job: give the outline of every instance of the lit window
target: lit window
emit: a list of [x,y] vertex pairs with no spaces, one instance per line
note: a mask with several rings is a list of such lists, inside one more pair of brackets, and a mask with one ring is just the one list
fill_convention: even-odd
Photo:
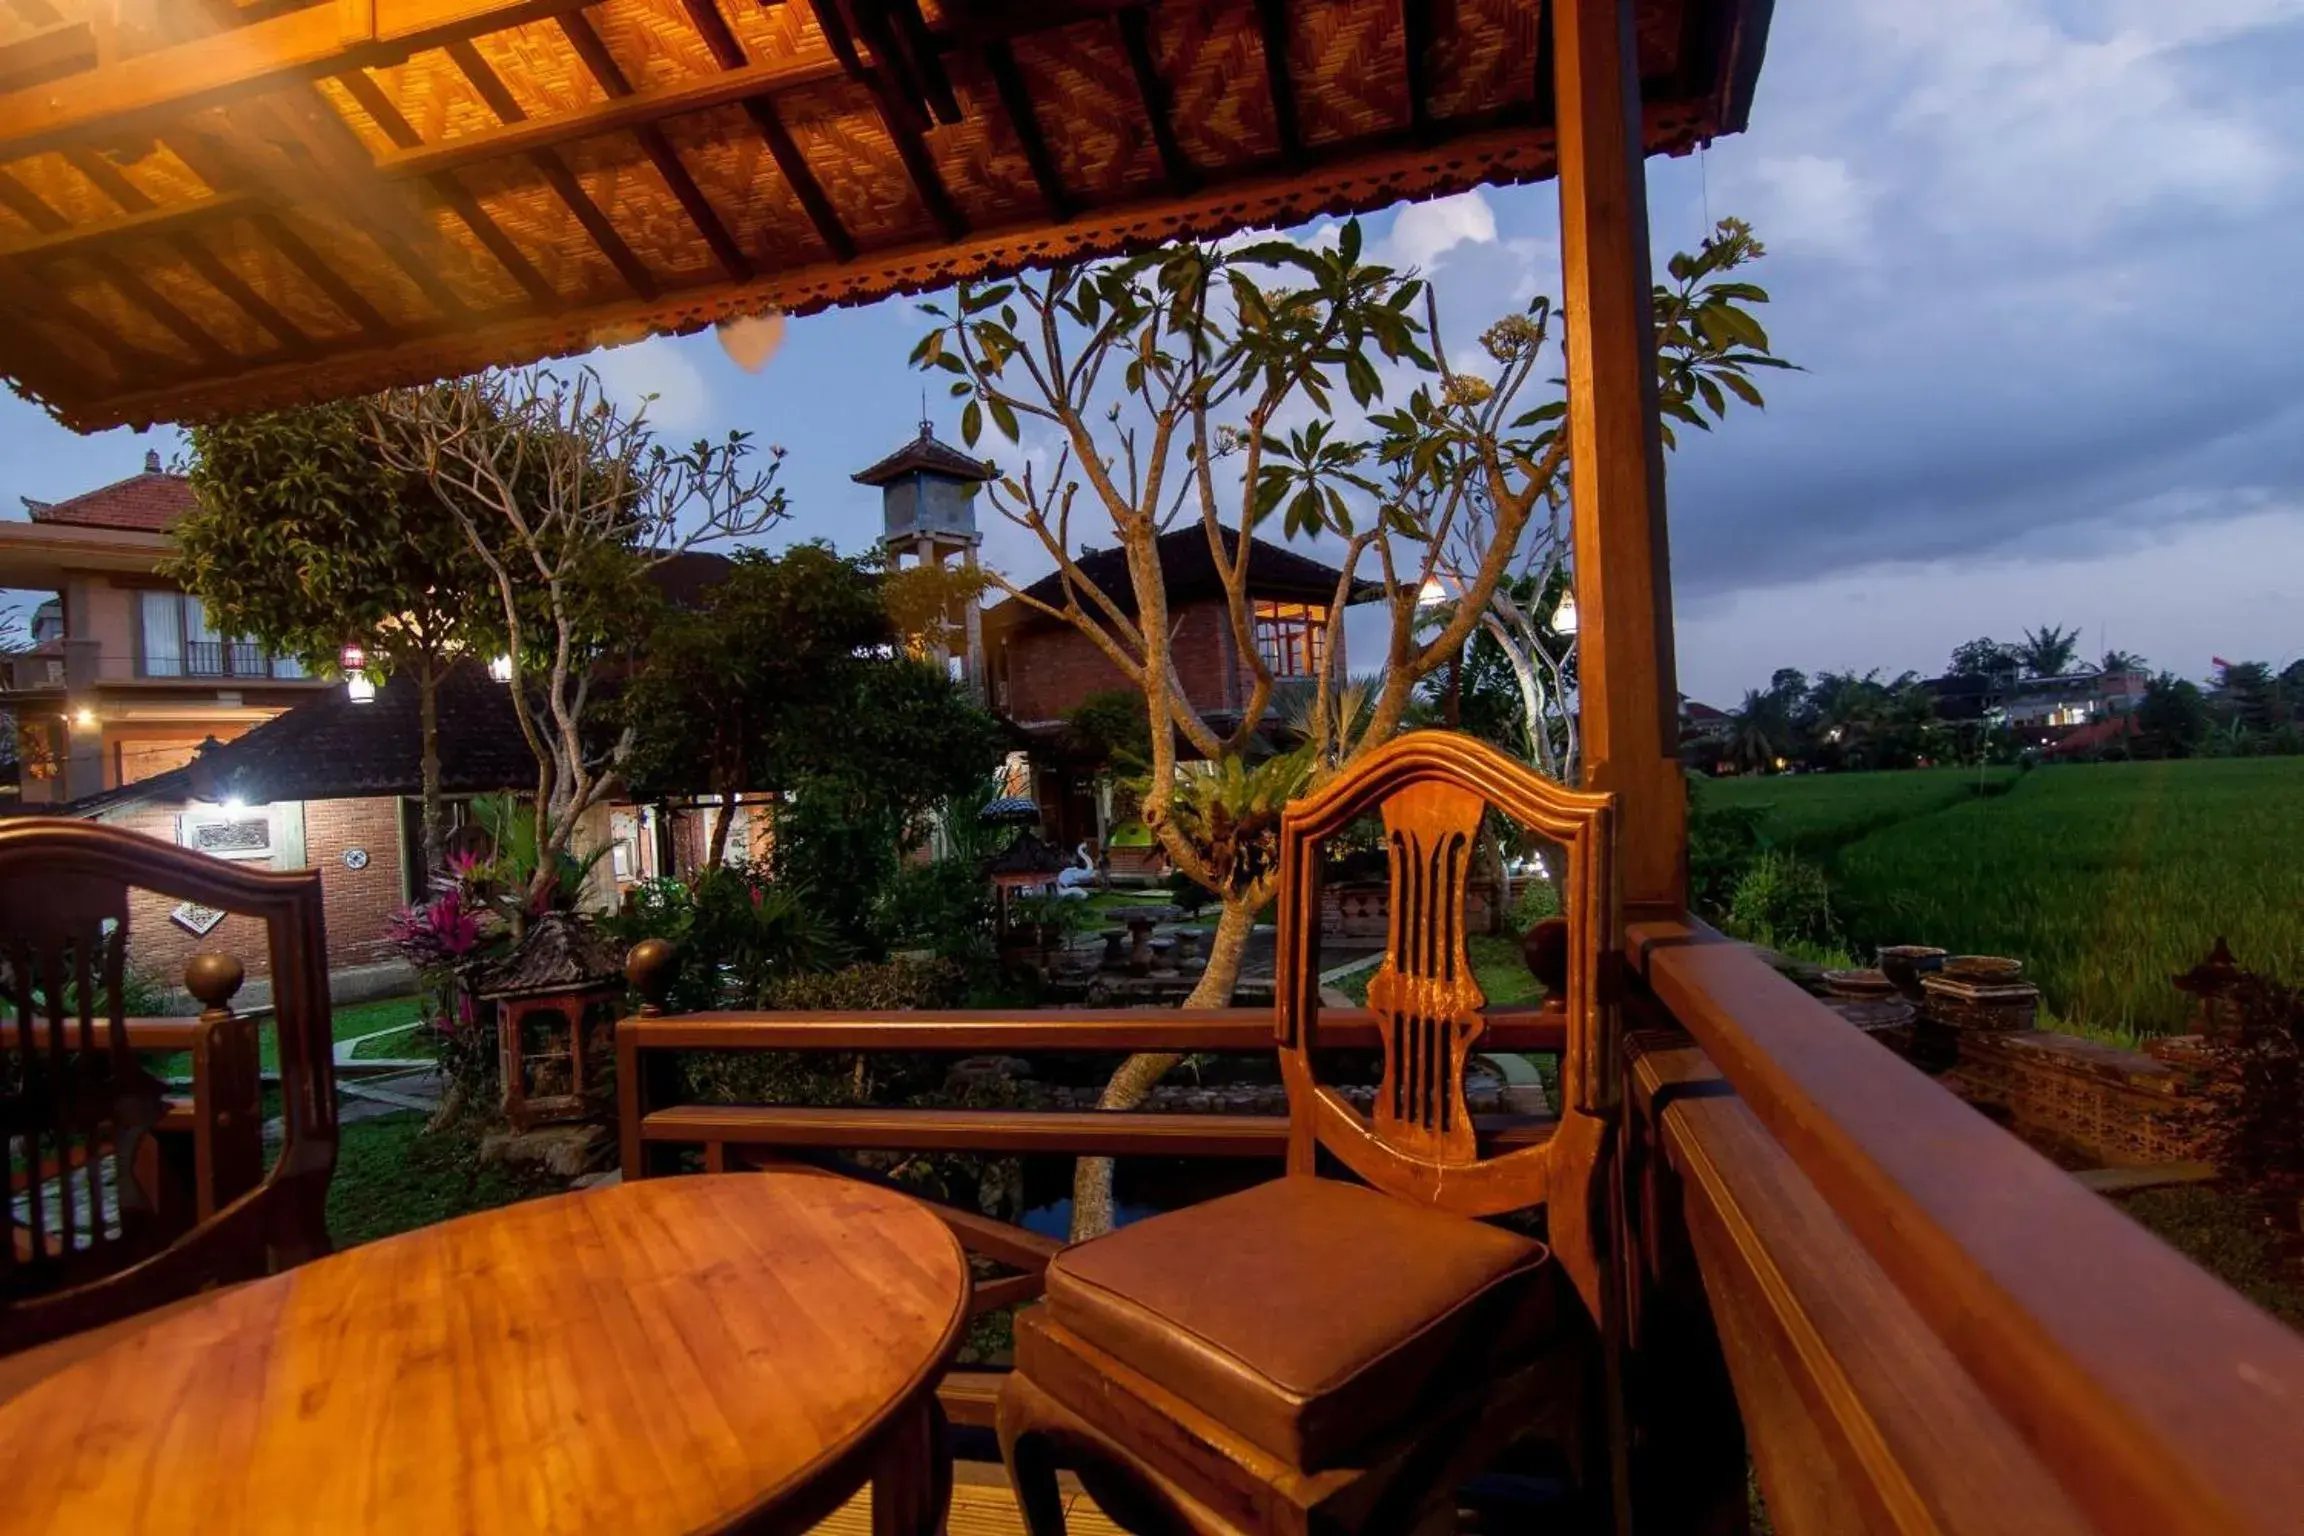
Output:
[[1255,603],[1255,630],[1259,654],[1272,676],[1286,678],[1315,676],[1320,669],[1328,615],[1324,605],[1261,600]]

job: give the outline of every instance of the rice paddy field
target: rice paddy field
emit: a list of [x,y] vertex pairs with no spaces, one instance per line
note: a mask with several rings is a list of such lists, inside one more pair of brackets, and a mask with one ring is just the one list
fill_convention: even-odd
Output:
[[2243,965],[2304,986],[2304,757],[2046,766],[2031,772],[1956,770],[1729,779],[1697,786],[1700,804],[1755,808],[1764,838],[1824,866],[1851,953],[1868,956],[1876,944],[1905,942],[2020,958],[2059,1019],[2093,1029],[2166,1034],[2182,1027],[2189,1001],[2168,980],[2201,960],[2220,934]]

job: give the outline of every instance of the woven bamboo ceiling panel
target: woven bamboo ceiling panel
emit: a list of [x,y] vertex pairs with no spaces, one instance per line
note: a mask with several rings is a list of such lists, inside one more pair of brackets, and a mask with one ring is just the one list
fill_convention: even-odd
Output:
[[[235,0],[0,0],[0,374],[79,429],[238,412],[518,363],[774,309],[794,314],[1057,260],[1551,174],[1550,35],[1541,0]],[[1648,146],[1673,153],[1742,126],[1763,40],[1768,0],[1635,0]]]

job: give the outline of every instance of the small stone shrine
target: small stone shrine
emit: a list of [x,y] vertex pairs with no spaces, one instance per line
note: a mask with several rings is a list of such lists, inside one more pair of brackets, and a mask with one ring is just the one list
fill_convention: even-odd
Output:
[[472,986],[478,1000],[496,1005],[503,1096],[500,1107],[515,1130],[524,1132],[540,1124],[586,1119],[592,1109],[587,1064],[595,1033],[611,1029],[623,986],[622,965],[613,947],[574,914],[554,912],[533,920],[514,950],[481,968]]

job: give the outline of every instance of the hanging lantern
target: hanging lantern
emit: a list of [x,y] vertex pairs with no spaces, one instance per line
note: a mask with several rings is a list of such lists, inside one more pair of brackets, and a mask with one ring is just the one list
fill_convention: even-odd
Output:
[[1568,636],[1577,634],[1579,626],[1579,616],[1573,589],[1565,590],[1551,618],[1550,626],[1557,634]]
[[372,703],[376,695],[376,686],[365,672],[352,672],[347,676],[346,683],[349,699],[356,704]]
[[508,655],[499,655],[491,660],[489,667],[489,674],[493,680],[500,684],[509,684],[513,677],[513,667],[512,658]]
[[348,675],[363,672],[368,664],[364,647],[355,641],[344,645],[339,651],[339,668]]

